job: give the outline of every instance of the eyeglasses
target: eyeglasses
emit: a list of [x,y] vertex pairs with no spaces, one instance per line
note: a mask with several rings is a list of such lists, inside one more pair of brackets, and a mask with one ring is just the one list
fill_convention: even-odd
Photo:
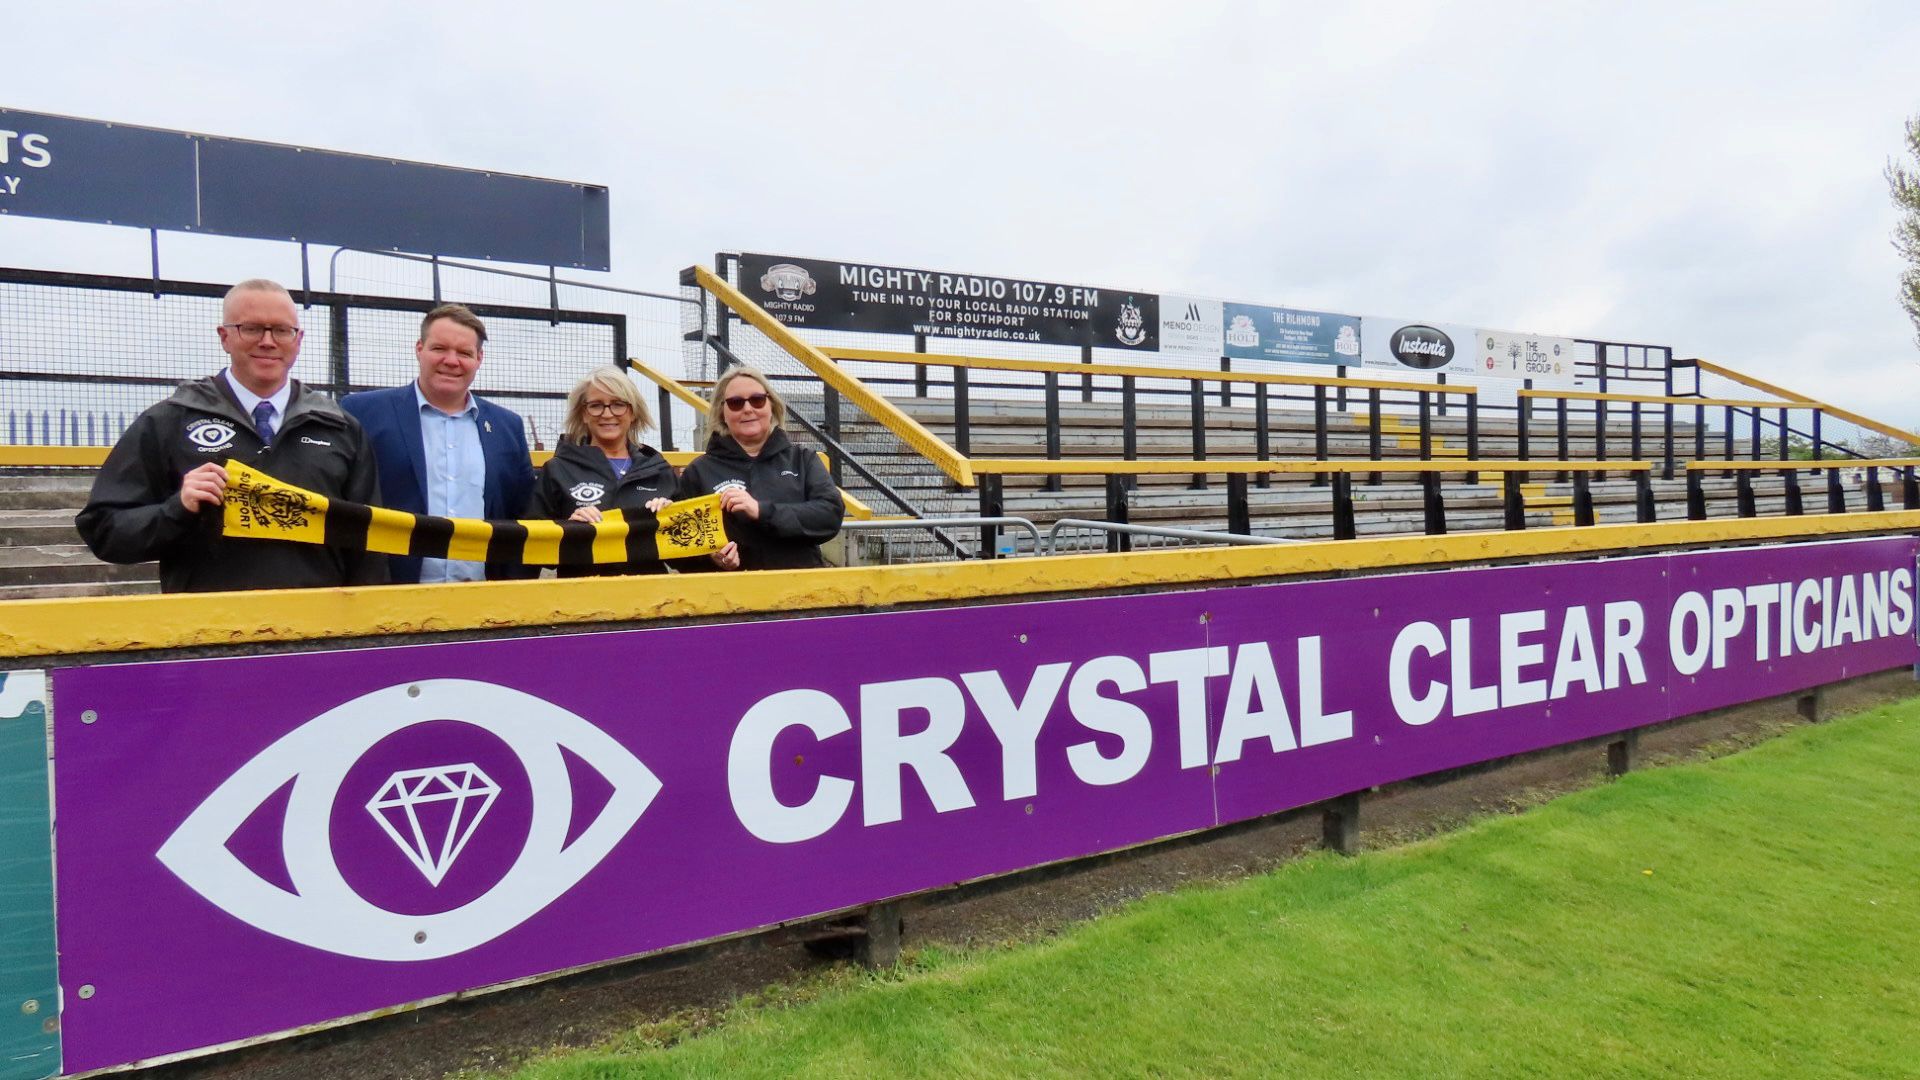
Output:
[[757,410],[766,407],[769,401],[769,396],[764,393],[756,393],[745,396],[730,396],[724,399],[724,403],[730,412],[739,412],[749,406]]
[[298,340],[305,332],[299,327],[280,325],[266,325],[254,323],[237,323],[235,324],[222,324],[222,328],[230,329],[238,334],[243,341],[250,343],[257,342],[270,333],[279,344],[290,344]]
[[611,401],[607,402],[589,401],[584,406],[586,412],[592,415],[607,415],[617,417],[627,415],[631,410],[630,403],[623,401]]

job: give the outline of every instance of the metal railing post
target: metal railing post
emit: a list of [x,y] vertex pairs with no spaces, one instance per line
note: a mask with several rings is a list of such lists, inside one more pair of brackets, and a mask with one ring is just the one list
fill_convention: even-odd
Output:
[[964,456],[970,456],[970,404],[969,369],[963,366],[955,366],[952,375],[953,388],[954,444],[957,451]]
[[[840,411],[840,394],[832,385],[823,383],[823,413],[822,426],[831,439],[838,443],[841,438]],[[842,486],[844,478],[841,457],[837,450],[829,450],[829,472],[837,486]]]
[[[1557,447],[1559,460],[1566,461],[1570,459],[1569,430],[1569,412],[1568,399],[1560,396],[1557,400],[1556,417]],[[1570,474],[1562,469],[1558,477],[1563,482],[1570,479]]]
[[[1129,522],[1129,510],[1127,500],[1127,478],[1119,474],[1108,474],[1105,479],[1107,520],[1123,524]],[[1125,531],[1113,530],[1107,535],[1107,551],[1115,553],[1132,551],[1131,535]]]
[[1418,394],[1418,435],[1420,460],[1432,460],[1430,398],[1429,391],[1421,390]]
[[1524,498],[1517,472],[1508,472],[1503,475],[1503,528],[1508,531],[1517,531],[1526,529]]
[[1866,473],[1867,488],[1866,493],[1866,509],[1871,512],[1885,511],[1884,493],[1881,487],[1879,476],[1879,468],[1875,466],[1868,466]]
[[1332,476],[1332,520],[1333,538],[1337,540],[1354,539],[1357,535],[1350,473],[1341,470]]
[[1595,509],[1591,491],[1590,477],[1584,471],[1575,474],[1573,481],[1573,497],[1574,525],[1579,526],[1590,526],[1596,523]]
[[[1220,382],[1220,404],[1224,407],[1232,407],[1232,382],[1224,377]],[[1231,372],[1231,358],[1223,356],[1219,358],[1220,370],[1224,375]]]
[[1743,518],[1751,518],[1757,515],[1756,503],[1751,471],[1742,470],[1737,473],[1736,484],[1736,494],[1737,516]]
[[1643,524],[1654,523],[1657,517],[1650,470],[1640,470],[1635,473],[1636,521]]
[[670,451],[675,450],[675,435],[672,408],[675,399],[665,386],[656,387],[658,402],[658,416],[657,425],[661,439],[662,449]]
[[[1256,383],[1254,388],[1255,410],[1255,453],[1258,460],[1267,460],[1270,456],[1270,421],[1268,384]],[[1268,488],[1271,482],[1269,474],[1261,473],[1257,478],[1257,485],[1262,488]]]
[[[1045,375],[1045,391],[1046,453],[1048,460],[1060,461],[1062,454],[1061,429],[1061,409],[1058,372],[1048,371]],[[1062,479],[1058,473],[1048,475],[1043,485],[1043,490],[1049,492],[1063,491]]]
[[1094,378],[1091,368],[1094,363],[1093,347],[1089,345],[1082,345],[1082,363],[1090,368],[1082,377],[1082,395],[1081,399],[1083,403],[1091,403],[1094,398]]
[[1444,505],[1438,472],[1424,472],[1421,479],[1423,498],[1424,530],[1427,535],[1443,535],[1447,532]]
[[[1780,434],[1780,460],[1791,460],[1788,411],[1785,407],[1777,410],[1778,426]],[[1759,411],[1756,410],[1756,418]]]
[[1707,515],[1701,470],[1688,469],[1687,474],[1687,486],[1686,495],[1688,520],[1706,520]]
[[[1478,394],[1468,395],[1466,403],[1467,414],[1466,418],[1467,430],[1467,457],[1471,460],[1478,460],[1480,456],[1480,442]],[[1477,485],[1479,481],[1479,475],[1476,471],[1467,473],[1467,483]]]
[[[914,396],[923,399],[927,398],[929,393],[929,370],[926,364],[919,364],[915,366],[914,379]],[[913,351],[922,354],[926,353],[927,335],[922,332],[915,332]]]
[[1847,512],[1845,492],[1842,482],[1839,469],[1834,467],[1826,468],[1827,478],[1828,514],[1843,514]]
[[[1196,379],[1189,382],[1193,457],[1197,461],[1204,461],[1206,457],[1205,404],[1203,383]],[[1195,472],[1189,485],[1191,490],[1205,490],[1207,486],[1205,474]]]
[[1812,454],[1813,460],[1818,461],[1823,459],[1824,453],[1822,430],[1823,410],[1817,408],[1812,410],[1811,428],[1812,432]]
[[[1133,375],[1122,376],[1123,448],[1123,458],[1129,461],[1138,459],[1137,406],[1136,380]],[[1137,486],[1137,478],[1129,474],[1124,480],[1129,491]]]
[[[1377,387],[1369,387],[1368,391],[1369,409],[1368,423],[1369,449],[1370,460],[1380,461],[1382,456],[1381,421],[1380,411],[1381,405],[1381,390]],[[1382,482],[1382,474],[1377,471],[1371,473],[1368,482],[1369,486],[1379,486]]]
[[[1002,486],[1002,477],[998,474],[981,474],[978,478],[980,516],[984,518],[999,518],[1005,516]],[[988,524],[981,526],[979,559],[998,559],[998,526]]]
[[[1314,389],[1314,452],[1316,461],[1327,461],[1329,456],[1329,435],[1326,385],[1317,383]],[[1312,486],[1324,486],[1328,481],[1328,473],[1315,473],[1312,482]],[[1263,418],[1263,437],[1260,456],[1263,460],[1267,457],[1264,435],[1264,422]],[[1263,394],[1261,400],[1263,414],[1265,384],[1258,384]],[[1265,487],[1266,477],[1262,473],[1261,484]]]
[[1227,475],[1227,490],[1228,532],[1249,536],[1252,532],[1247,476],[1245,473],[1235,472]]

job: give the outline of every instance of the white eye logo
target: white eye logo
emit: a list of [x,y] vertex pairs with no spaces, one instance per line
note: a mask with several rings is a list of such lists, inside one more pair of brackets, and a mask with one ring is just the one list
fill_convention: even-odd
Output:
[[186,433],[189,440],[202,450],[211,451],[223,449],[232,443],[236,435],[236,429],[226,421],[202,419],[194,422],[188,426]]
[[605,494],[605,486],[595,482],[583,482],[570,489],[569,494],[580,504],[594,504]]
[[[485,944],[523,923],[569,890],[608,855],[658,795],[662,785],[650,770],[604,731],[550,702],[510,688],[472,680],[446,679],[390,686],[348,701],[291,731],[242,766],[192,811],[156,853],[161,863],[203,898],[259,930],[325,951],[372,960],[413,961],[445,958]],[[371,902],[342,871],[342,855],[365,865],[376,845],[357,843],[336,851],[336,838],[355,826],[381,837],[379,857],[403,856],[418,874],[410,887],[440,893],[465,862],[513,861],[484,891],[446,910],[396,911],[421,905]],[[290,890],[263,877],[231,850],[237,831],[282,788],[290,788],[277,838]],[[496,748],[492,774],[463,757],[406,762],[416,767],[389,770],[385,757],[432,756],[407,746],[425,724],[473,731]],[[575,830],[575,786],[564,751],[599,774],[600,786],[611,788],[591,825]],[[503,815],[510,800],[519,808],[525,840]],[[372,797],[340,799],[350,778]]]

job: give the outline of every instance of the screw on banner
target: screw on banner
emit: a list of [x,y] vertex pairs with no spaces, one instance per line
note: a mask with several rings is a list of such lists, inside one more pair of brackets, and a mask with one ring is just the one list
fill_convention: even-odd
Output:
[[82,984],[78,990],[78,996],[84,1000],[90,999],[95,996],[96,988],[91,984]]
[[28,999],[21,1004],[21,1012],[26,1015],[34,1015],[39,1011],[40,1003],[37,999]]
[[98,719],[98,714],[96,710],[89,709],[82,711],[81,718],[83,724],[94,724]]

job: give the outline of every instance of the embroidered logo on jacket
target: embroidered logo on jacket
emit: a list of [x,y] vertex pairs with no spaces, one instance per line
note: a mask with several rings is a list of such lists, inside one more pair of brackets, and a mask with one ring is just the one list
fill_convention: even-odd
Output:
[[231,445],[236,436],[236,428],[226,420],[202,418],[189,423],[186,428],[186,437],[200,452],[209,453],[224,450]]
[[605,487],[602,483],[588,481],[580,483],[569,489],[569,495],[578,503],[582,505],[596,505],[605,493]]

